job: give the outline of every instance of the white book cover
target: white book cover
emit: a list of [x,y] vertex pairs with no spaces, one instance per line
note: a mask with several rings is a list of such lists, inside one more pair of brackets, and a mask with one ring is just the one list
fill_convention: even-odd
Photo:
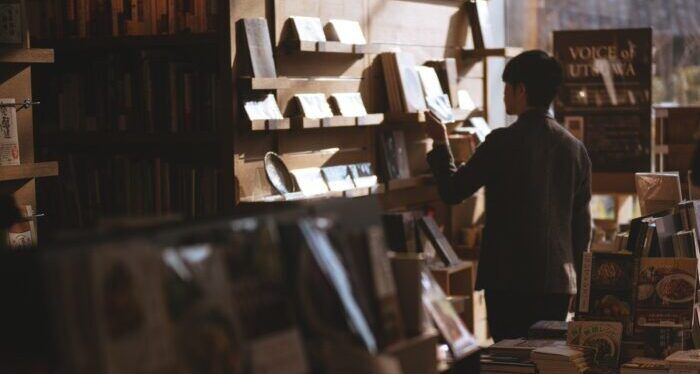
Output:
[[417,72],[414,58],[412,54],[401,52],[395,53],[400,82],[406,111],[413,113],[427,110],[421,82]]
[[295,97],[299,100],[303,113],[306,118],[316,119],[329,118],[334,116],[324,94],[318,93],[312,93],[310,94],[296,94]]
[[455,118],[450,103],[448,94],[440,94],[442,95],[430,96],[426,96],[426,102],[429,109],[434,114],[440,119],[442,123],[450,123],[455,122]]
[[[13,105],[8,106],[0,106],[0,166],[15,165],[20,165],[19,145],[16,109]],[[4,98],[0,100],[0,104],[15,104],[15,98]]]
[[352,175],[353,180],[357,188],[363,188],[372,187],[376,185],[378,181],[377,177],[372,171],[371,163],[367,162],[368,163],[361,163],[350,165],[349,166],[350,171]]
[[329,189],[321,173],[321,169],[317,167],[313,167],[309,168],[304,168],[292,170],[290,171],[294,176],[301,191],[306,196],[313,196],[323,194],[329,192]]
[[249,120],[253,121],[260,120],[276,120],[283,119],[283,116],[276,102],[274,95],[268,94],[263,100],[255,101],[249,101],[244,104],[244,108]]
[[325,42],[326,38],[323,30],[323,26],[319,18],[315,17],[292,16],[291,18],[299,40],[301,41],[316,42]]
[[352,174],[350,172],[350,168],[346,165],[342,165],[340,166],[335,166],[325,167],[322,169],[322,173],[326,181],[330,191],[343,191],[355,188],[355,185],[352,178]]
[[425,96],[428,97],[432,97],[439,96],[445,94],[440,83],[437,73],[434,68],[426,66],[417,66],[416,69],[420,77]]
[[461,109],[468,110],[472,110],[476,109],[476,105],[469,94],[468,91],[464,90],[458,90],[458,107]]
[[367,43],[360,24],[356,21],[347,20],[331,19],[329,22],[336,37],[341,43],[348,44],[354,44],[363,45]]
[[469,120],[472,126],[475,128],[478,139],[479,138],[480,142],[484,142],[486,138],[490,133],[491,129],[486,121],[483,117],[474,117]]
[[359,117],[366,116],[367,112],[362,99],[360,93],[355,92],[353,93],[336,93],[332,94],[332,97],[335,101],[338,106],[341,115],[347,117]]

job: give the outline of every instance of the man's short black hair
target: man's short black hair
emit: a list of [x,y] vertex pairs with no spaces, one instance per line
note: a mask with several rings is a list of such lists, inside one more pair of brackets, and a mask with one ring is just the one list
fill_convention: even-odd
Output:
[[502,80],[514,86],[520,83],[524,85],[527,96],[527,104],[534,107],[549,107],[558,91],[563,79],[563,70],[559,62],[545,52],[540,50],[531,50],[522,53],[510,60],[507,64],[502,75]]

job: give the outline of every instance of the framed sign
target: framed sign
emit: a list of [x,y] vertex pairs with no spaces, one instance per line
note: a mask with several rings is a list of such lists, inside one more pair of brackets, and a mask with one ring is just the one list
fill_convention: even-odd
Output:
[[555,31],[553,35],[554,55],[563,64],[564,80],[561,91],[554,103],[557,120],[568,127],[573,134],[584,142],[590,155],[594,172],[630,172],[649,171],[651,167],[651,100],[652,32],[650,28],[635,29]]

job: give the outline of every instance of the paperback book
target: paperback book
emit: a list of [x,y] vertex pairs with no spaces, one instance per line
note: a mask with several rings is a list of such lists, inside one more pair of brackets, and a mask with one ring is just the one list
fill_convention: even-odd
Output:
[[320,19],[316,17],[293,16],[290,17],[297,40],[308,42],[325,42],[326,38],[324,33],[323,26]]
[[321,168],[315,167],[308,168],[305,168],[290,170],[295,179],[302,193],[306,196],[311,196],[320,195],[329,192],[328,186],[321,173]]
[[331,192],[332,191],[343,191],[355,188],[355,186],[350,169],[348,165],[340,165],[338,166],[322,167],[322,173],[324,178]]
[[370,162],[364,163],[352,164],[348,166],[354,183],[357,188],[367,188],[375,186],[377,183],[378,178],[377,177],[372,170],[372,166]]
[[19,165],[20,163],[19,144],[17,122],[17,118],[14,98],[5,98],[0,100],[0,166]]
[[331,95],[331,97],[337,108],[341,116],[350,117],[359,117],[366,116],[367,112],[362,99],[360,93],[357,92],[353,93],[335,93]]
[[636,305],[636,325],[643,327],[672,327],[690,329],[692,321],[692,311],[696,288],[697,278],[697,260],[685,258],[642,258],[638,278],[638,285]]
[[317,119],[329,118],[333,117],[332,111],[324,95],[320,93],[312,93],[310,94],[296,94],[295,97],[298,101],[302,110],[303,114],[306,118]]
[[363,45],[367,44],[361,25],[356,21],[349,20],[331,19],[329,22],[330,34],[333,39],[345,44]]
[[618,322],[584,321],[571,321],[569,325],[567,340],[567,344],[595,348],[595,357],[593,362],[595,367],[616,370],[619,365],[623,328],[622,324]]

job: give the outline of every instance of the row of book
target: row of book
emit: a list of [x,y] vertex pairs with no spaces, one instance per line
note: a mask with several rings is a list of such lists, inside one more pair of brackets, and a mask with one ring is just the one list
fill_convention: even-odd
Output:
[[57,98],[56,102],[45,100],[46,104],[41,111],[42,124],[49,129],[53,126],[60,131],[116,131],[173,133],[196,131],[212,131],[216,129],[217,89],[217,76],[209,64],[171,55],[162,51],[142,51],[136,56],[110,55],[99,58],[75,70],[46,77],[51,82],[43,87],[40,94],[45,97]]
[[61,176],[52,185],[52,201],[56,207],[46,207],[60,217],[63,225],[78,227],[90,226],[97,223],[102,219],[120,217],[154,217],[172,214],[177,214],[190,218],[211,216],[217,212],[219,204],[219,184],[221,180],[221,171],[213,166],[204,166],[158,158],[142,159],[119,155],[107,158],[91,157],[68,154],[60,159]]
[[27,8],[30,33],[41,40],[77,37],[154,35],[184,33],[197,33],[214,32],[217,28],[218,0],[128,0],[120,1],[98,0],[48,0],[44,1],[27,1]]
[[[429,272],[424,268],[414,281],[421,286],[418,305],[404,304],[398,291],[405,284],[394,277],[380,221],[374,217],[343,216],[344,209],[356,212],[357,202],[351,207],[331,203],[332,207],[317,206],[313,217],[306,213],[225,220],[178,229],[168,228],[147,234],[128,235],[113,241],[84,241],[70,252],[48,251],[45,262],[56,338],[64,371],[78,373],[125,372],[133,373],[160,372],[210,373],[215,372],[283,372],[287,373],[332,372],[327,365],[346,367],[345,372],[362,372],[363,363],[336,356],[331,363],[326,362],[321,343],[358,349],[366,354],[354,358],[368,359],[405,340],[438,329],[456,357],[463,357],[477,349],[476,343]],[[403,322],[402,315],[414,308],[413,314],[426,316],[422,331],[411,331]],[[361,209],[367,215],[378,214],[379,207],[369,201]],[[435,346],[429,346],[427,352],[435,358]],[[383,355],[383,360],[396,360],[393,356]]]

